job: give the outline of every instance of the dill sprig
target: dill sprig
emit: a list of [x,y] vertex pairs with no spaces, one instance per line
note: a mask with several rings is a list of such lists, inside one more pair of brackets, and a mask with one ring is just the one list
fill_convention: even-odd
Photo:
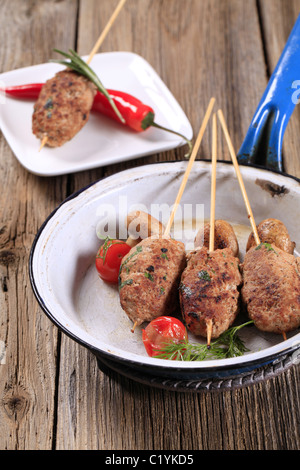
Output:
[[253,324],[253,320],[243,324],[230,328],[219,336],[220,337],[211,342],[210,347],[205,344],[188,342],[188,339],[178,343],[166,343],[164,347],[160,347],[159,353],[154,357],[163,359],[187,361],[201,361],[211,359],[220,359],[236,357],[243,355],[244,353],[248,351],[242,339],[236,334],[240,329],[248,325]]
[[50,62],[58,63],[64,65],[89,79],[97,88],[101,93],[105,95],[116,114],[122,123],[125,123],[125,121],[115,104],[111,97],[97,75],[87,63],[73,50],[69,48],[69,53],[67,53],[57,49],[54,49],[54,51],[62,55],[69,60],[61,60],[51,59]]

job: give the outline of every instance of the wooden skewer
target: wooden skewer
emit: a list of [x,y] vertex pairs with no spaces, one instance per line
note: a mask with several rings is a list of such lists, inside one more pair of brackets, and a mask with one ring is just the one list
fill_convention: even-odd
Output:
[[283,339],[286,340],[287,340],[286,332],[282,332]]
[[[116,8],[98,39],[90,53],[88,58],[86,62],[89,64],[93,58],[96,53],[99,49],[107,35],[111,27],[116,19],[122,8],[127,0],[120,0],[120,1]],[[47,134],[42,139],[39,151],[41,151],[43,147],[47,144],[48,138]]]
[[[213,114],[212,135],[212,165],[211,188],[211,196],[210,219],[210,225],[209,248],[209,252],[214,252],[214,243],[215,221],[215,210],[216,188],[216,176],[217,154],[217,118],[215,113]],[[211,318],[206,321],[207,337],[207,346],[209,349],[210,345],[212,332],[212,325],[213,323]]]
[[126,1],[127,0],[120,0],[120,1],[109,20],[105,27],[94,46],[87,60],[87,64],[89,64],[98,50],[102,44],[110,29],[117,17],[124,5]]
[[41,142],[40,148],[39,149],[39,153],[42,149],[46,144],[48,140],[48,138],[47,134],[45,134]]
[[[235,153],[233,147],[227,128],[223,114],[221,110],[218,110],[218,116],[222,126],[232,159],[236,172],[241,189],[242,193],[246,206],[248,214],[252,228],[256,244],[256,245],[260,245],[260,241],[256,226],[253,215],[244,185]],[[283,339],[286,340],[286,332],[282,332]]]
[[[163,236],[167,236],[169,234],[171,226],[173,222],[175,214],[179,204],[187,182],[190,172],[198,151],[200,145],[206,128],[213,108],[215,102],[215,98],[211,98],[207,109],[195,144],[186,170],[179,190],[167,225],[166,226]],[[138,322],[135,322],[130,332],[134,332]]]
[[204,134],[206,128],[213,108],[215,102],[215,98],[211,98],[201,126],[193,149],[180,187],[169,219],[165,229],[164,236],[169,235],[170,229],[172,225],[176,211],[178,207],[183,193],[191,170]]
[[258,246],[261,243],[258,234],[257,229],[251,208],[249,201],[243,181],[240,171],[236,156],[229,134],[225,121],[222,111],[218,109],[218,117],[221,123],[227,143],[231,157],[236,173],[241,190],[242,194],[246,207],[246,208],[253,232],[255,241]]
[[216,175],[217,153],[217,121],[216,114],[213,115],[212,138],[212,164],[211,187],[211,196],[210,219],[210,226],[209,249],[210,252],[214,251],[214,243],[215,221],[215,209],[216,187]]
[[207,348],[210,349],[211,338],[212,332],[212,320],[211,318],[206,321],[207,337]]

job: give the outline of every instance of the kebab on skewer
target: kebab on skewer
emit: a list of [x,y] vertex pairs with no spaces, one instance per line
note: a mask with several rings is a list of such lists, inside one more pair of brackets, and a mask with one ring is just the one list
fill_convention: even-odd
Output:
[[[248,248],[242,266],[243,284],[241,295],[249,316],[259,330],[280,334],[286,339],[286,333],[300,327],[300,259],[296,258],[289,252],[291,248],[284,244],[285,250],[275,245],[277,239],[275,228],[268,230],[272,237],[271,243],[260,240],[243,182],[235,154],[222,112],[218,110],[218,115],[221,122],[244,199],[252,226],[253,232],[250,237],[251,244]],[[252,234],[256,245],[252,246]],[[282,225],[277,223],[274,225],[279,226],[283,229]],[[261,231],[260,233],[265,236],[266,234]]]
[[[300,323],[300,304],[299,300],[300,290],[299,278],[300,274],[300,259],[293,256],[295,246],[284,223],[277,219],[269,218],[260,222],[256,228],[261,242],[255,249],[253,231],[249,236],[246,249],[247,253],[243,267],[244,285],[242,291],[242,298],[247,307],[248,313],[260,330],[281,333],[285,334],[299,327]],[[270,302],[270,295],[275,298],[277,302]],[[255,272],[255,278],[251,273],[252,268]],[[252,294],[255,288],[255,295]]]
[[41,141],[41,148],[45,145],[52,147],[58,147],[63,145],[74,137],[85,125],[88,121],[89,117],[97,90],[105,95],[120,122],[124,123],[125,121],[114,102],[98,77],[93,71],[81,58],[75,51],[71,50],[69,54],[55,49],[55,51],[63,55],[67,60],[55,60],[53,61],[66,65],[66,69],[59,72],[52,78],[46,81],[42,87],[37,100],[34,106],[34,111],[32,117],[32,131]]
[[131,251],[123,258],[119,275],[120,304],[134,324],[134,328],[144,322],[162,315],[171,315],[175,313],[178,307],[178,288],[180,275],[185,266],[185,247],[183,243],[172,239],[169,235],[164,235],[165,229],[161,223],[149,214],[142,211],[135,211],[128,214],[127,219],[127,224],[129,236],[126,243],[133,247]]
[[179,308],[178,295],[178,288],[181,274],[186,265],[185,243],[171,239],[169,233],[190,172],[215,102],[215,98],[211,98],[206,112],[180,187],[163,235],[158,235],[146,238],[132,248],[128,254],[123,258],[119,274],[119,291],[121,307],[133,323],[132,331],[139,325],[146,321],[150,321],[159,316],[172,314]]
[[255,247],[251,247],[245,256],[243,264],[243,286],[241,292],[243,301],[246,306],[249,317],[254,321],[254,323],[259,330],[280,334],[286,337],[286,333],[300,327],[300,259],[282,250],[273,244],[263,243]]
[[70,70],[64,70],[59,72],[52,78],[46,81],[34,106],[34,111],[32,117],[32,132],[42,143],[46,143],[50,147],[57,147],[61,146],[73,138],[84,126],[88,121],[97,88],[91,81],[84,76]]
[[112,108],[122,123],[125,122],[114,102],[96,74],[88,65],[101,45],[126,1],[127,0],[120,0],[120,1],[98,39],[89,56],[87,62],[84,62],[76,52],[71,49],[69,54],[56,49],[54,50],[70,60],[55,60],[53,61],[67,66],[67,69],[57,73],[54,77],[45,82],[41,90],[38,98],[34,106],[34,111],[32,117],[32,131],[35,136],[41,140],[41,145],[40,149],[45,145],[52,147],[57,147],[61,146],[73,138],[84,126],[88,122],[89,116],[97,89],[106,96]]
[[215,226],[215,200],[216,166],[217,157],[216,152],[216,118],[214,114],[213,120],[212,180],[211,189],[211,203],[210,224],[205,224],[204,230],[199,231],[195,239],[197,248],[187,255],[187,266],[182,273],[179,294],[182,315],[188,329],[197,336],[206,337],[208,348],[212,338],[217,338],[232,325],[239,311],[239,301],[242,279],[239,269],[239,260],[237,256],[239,251],[238,243],[231,225],[224,221],[219,221]]

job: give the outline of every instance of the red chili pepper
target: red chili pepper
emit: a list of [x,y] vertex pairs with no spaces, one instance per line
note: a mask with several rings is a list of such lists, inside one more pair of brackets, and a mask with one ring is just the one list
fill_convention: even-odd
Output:
[[35,83],[33,84],[29,84],[14,86],[4,88],[0,88],[0,91],[17,98],[22,98],[37,99],[41,90],[43,83]]
[[[143,131],[152,126],[172,133],[179,136],[185,140],[189,146],[190,152],[192,146],[191,141],[181,134],[175,131],[166,128],[154,122],[155,114],[153,109],[149,106],[144,104],[140,100],[129,94],[124,92],[113,90],[107,90],[124,119],[127,126],[136,131],[139,132]],[[25,99],[37,99],[44,83],[35,83],[16,86],[10,86],[0,90],[1,91],[13,97]],[[113,119],[120,123],[120,121],[110,104],[108,100],[101,92],[97,90],[92,108],[93,110]]]
[[[139,100],[131,95],[127,94],[128,93],[108,89],[107,91],[113,100],[121,114],[124,118],[127,126],[139,132],[144,130],[151,126],[154,120],[154,110],[149,106],[144,104]],[[106,97],[102,93],[98,91],[94,99],[92,109],[101,113],[119,122],[120,122],[116,114],[110,105]]]

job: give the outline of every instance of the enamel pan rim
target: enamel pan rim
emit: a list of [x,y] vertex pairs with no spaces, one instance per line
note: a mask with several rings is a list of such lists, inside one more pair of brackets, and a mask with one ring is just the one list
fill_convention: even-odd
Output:
[[[266,349],[270,349],[269,355],[266,351],[256,355],[255,359],[250,358],[251,354],[229,359],[214,361],[218,364],[213,364],[212,361],[196,362],[182,362],[156,359],[138,356],[136,354],[137,360],[119,355],[115,353],[100,349],[90,344],[69,330],[56,318],[55,314],[49,310],[38,290],[35,280],[33,266],[33,262],[36,246],[41,235],[45,227],[60,208],[65,204],[80,195],[80,194],[101,181],[111,176],[106,176],[95,181],[74,193],[68,197],[51,212],[39,229],[34,239],[31,249],[29,259],[29,277],[32,288],[37,301],[43,311],[50,320],[66,335],[88,349],[100,359],[104,359],[120,366],[128,366],[145,373],[145,366],[149,373],[161,375],[178,377],[187,375],[198,376],[204,375],[217,376],[227,375],[232,372],[255,369],[296,351],[300,345],[300,339],[295,340],[299,335],[282,342],[282,349],[278,349],[278,345]],[[291,175],[278,171],[251,164],[241,165],[243,166],[277,174],[300,183],[300,179]],[[158,164],[180,164],[184,159],[172,162],[166,161],[151,163],[140,167],[145,169]],[[200,159],[194,163],[211,164],[210,160]],[[230,161],[217,160],[223,164],[233,165]],[[124,170],[119,173],[125,172],[129,170]]]

